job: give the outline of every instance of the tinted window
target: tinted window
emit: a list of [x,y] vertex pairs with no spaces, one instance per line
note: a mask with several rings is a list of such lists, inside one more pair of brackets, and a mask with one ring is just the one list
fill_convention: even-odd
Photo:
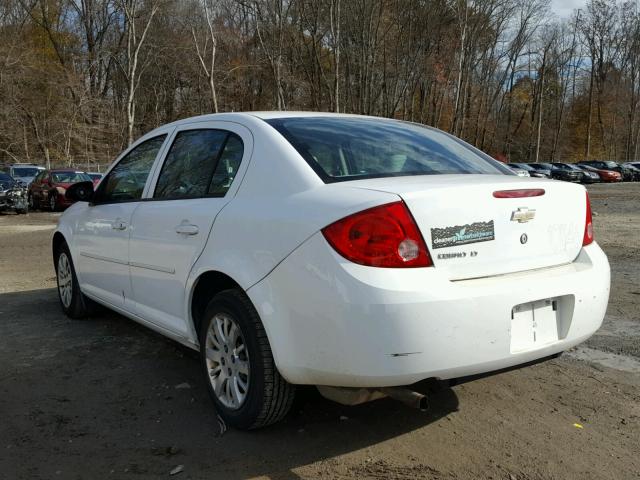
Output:
[[103,203],[108,202],[127,201],[136,200],[141,198],[148,175],[156,157],[164,141],[166,134],[146,141],[127,154],[110,172],[107,177],[103,180],[97,193],[95,201]]
[[231,184],[241,160],[243,151],[242,141],[234,134],[221,130],[209,129],[205,130],[192,130],[180,132],[171,147],[159,176],[154,198],[174,199],[224,195]]
[[214,195],[224,195],[231,185],[238,171],[243,155],[243,144],[240,138],[231,133],[228,138],[215,170],[214,174],[210,183],[208,193]]
[[321,117],[271,119],[267,121],[287,139],[325,182],[376,177],[439,174],[500,174],[515,175],[512,171],[469,145],[441,131],[410,123],[383,119]]

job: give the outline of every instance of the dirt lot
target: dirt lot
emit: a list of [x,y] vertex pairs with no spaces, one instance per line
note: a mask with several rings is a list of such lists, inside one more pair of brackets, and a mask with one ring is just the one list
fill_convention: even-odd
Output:
[[0,479],[62,478],[67,479],[127,478],[136,479],[167,477],[178,464],[185,469],[173,478],[213,479],[256,478],[283,479],[333,478],[340,479],[640,479],[640,184],[589,187],[595,213],[596,240],[605,248],[612,266],[613,282],[611,300],[604,326],[587,344],[557,360],[439,391],[431,399],[431,411],[420,414],[388,399],[357,407],[342,407],[322,399],[311,390],[304,391],[293,414],[282,424],[250,434],[231,430],[221,436],[216,416],[200,377],[195,354],[118,315],[109,313],[87,321],[72,321],[60,314],[48,241],[58,215],[36,212],[24,217],[0,214]]

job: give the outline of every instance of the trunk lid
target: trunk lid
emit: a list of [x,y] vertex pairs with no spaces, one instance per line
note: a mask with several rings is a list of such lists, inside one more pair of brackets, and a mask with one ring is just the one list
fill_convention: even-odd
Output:
[[[348,182],[349,186],[398,194],[403,199],[417,222],[436,268],[453,280],[476,278],[548,267],[573,262],[582,247],[586,213],[586,195],[583,186],[552,180],[496,175],[435,175],[431,176],[397,177],[361,180]],[[544,195],[520,198],[495,198],[493,192],[519,189],[544,189]]]

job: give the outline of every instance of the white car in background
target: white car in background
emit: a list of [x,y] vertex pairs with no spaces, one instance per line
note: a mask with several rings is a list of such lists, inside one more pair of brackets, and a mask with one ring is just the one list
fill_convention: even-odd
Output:
[[28,163],[15,163],[9,167],[8,172],[13,178],[20,181],[28,186],[39,173],[46,169],[43,167]]
[[218,413],[230,424],[249,430],[279,421],[291,407],[296,385],[317,385],[323,395],[350,405],[386,394],[423,406],[422,396],[400,388],[428,378],[451,379],[515,366],[552,356],[584,341],[600,327],[607,305],[610,281],[608,260],[594,240],[589,199],[583,186],[541,179],[521,178],[477,149],[439,130],[396,120],[348,115],[273,112],[216,114],[186,119],[158,128],[138,140],[114,162],[94,193],[91,181],[71,186],[66,194],[77,202],[62,215],[52,242],[61,308],[72,318],[87,316],[95,301],[200,352],[202,368]]

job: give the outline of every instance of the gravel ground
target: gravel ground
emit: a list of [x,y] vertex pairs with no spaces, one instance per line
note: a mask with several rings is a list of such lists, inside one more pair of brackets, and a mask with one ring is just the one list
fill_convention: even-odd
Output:
[[612,295],[604,327],[583,346],[556,360],[434,392],[429,413],[416,412],[388,399],[356,407],[343,407],[320,398],[312,389],[304,390],[293,413],[282,424],[250,434],[232,430],[222,434],[198,368],[196,354],[116,314],[108,313],[87,321],[71,321],[62,315],[58,306],[49,242],[58,214],[36,213],[23,216],[0,215],[0,479],[84,479],[107,478],[139,479],[169,477],[172,470],[183,468],[174,478],[195,479],[326,479],[640,479],[640,235],[640,184],[589,186],[595,217],[596,238],[609,255],[613,276]]

